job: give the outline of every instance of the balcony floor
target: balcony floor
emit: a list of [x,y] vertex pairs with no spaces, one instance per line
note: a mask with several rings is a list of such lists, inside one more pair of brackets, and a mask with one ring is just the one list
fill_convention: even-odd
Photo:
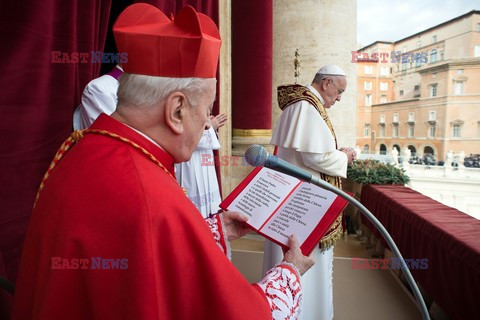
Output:
[[334,256],[333,284],[334,292],[334,320],[354,319],[358,320],[383,319],[407,320],[422,319],[419,309],[416,306],[412,297],[406,291],[397,278],[392,274],[390,270],[374,269],[353,269],[351,259],[353,257],[371,259],[371,254],[360,242],[355,235],[349,235],[346,241],[339,241],[335,247]]
[[[346,240],[340,240],[335,247],[334,256],[333,278],[334,296],[334,320],[341,320],[385,319],[404,320],[421,319],[421,315],[412,298],[401,285],[399,280],[388,270],[375,269],[352,269],[351,257],[370,259],[371,255],[367,249],[360,242],[355,235],[349,235]],[[232,242],[232,259],[234,263],[250,282],[260,281],[263,258],[263,238],[255,235],[249,235],[249,237]]]

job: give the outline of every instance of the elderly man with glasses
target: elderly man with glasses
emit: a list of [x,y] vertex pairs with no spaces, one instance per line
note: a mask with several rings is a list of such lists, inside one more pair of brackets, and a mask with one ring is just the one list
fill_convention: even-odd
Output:
[[[307,86],[297,85],[287,85],[278,87],[278,100],[279,106],[283,112],[274,130],[271,142],[275,146],[278,157],[308,171],[335,186],[341,187],[340,177],[346,177],[347,165],[355,159],[356,155],[352,148],[338,148],[335,133],[325,110],[341,100],[342,95],[346,89],[347,83],[345,72],[339,67],[335,65],[326,65],[317,72],[311,84]],[[304,289],[302,312],[302,319],[333,319],[333,296],[332,279],[333,245],[335,241],[343,235],[342,214],[332,224],[326,234],[321,240],[318,249],[311,254],[316,260],[315,266],[302,277],[302,285]],[[280,261],[283,255],[281,248],[267,240],[265,246],[264,272]]]

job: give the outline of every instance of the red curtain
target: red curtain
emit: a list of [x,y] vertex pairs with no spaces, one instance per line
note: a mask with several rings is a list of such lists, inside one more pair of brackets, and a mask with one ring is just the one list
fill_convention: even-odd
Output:
[[2,112],[0,119],[2,133],[0,139],[0,206],[1,210],[0,223],[0,254],[4,263],[0,268],[10,281],[15,281],[23,240],[39,183],[57,149],[71,132],[73,110],[78,103],[83,88],[90,80],[98,75],[101,65],[96,63],[52,63],[52,51],[58,51],[68,54],[70,58],[72,53],[88,53],[92,51],[103,50],[110,10],[111,0],[92,0],[74,1],[52,0],[34,1],[2,1],[0,24],[2,74],[0,78],[0,105]]
[[237,129],[271,129],[272,113],[273,38],[273,0],[245,0],[237,1],[233,0],[232,5],[232,59],[233,127]]
[[[0,8],[0,36],[1,42],[0,59],[2,66],[0,81],[0,106],[1,110],[0,125],[1,130],[0,145],[0,275],[15,282],[23,242],[34,200],[40,182],[57,149],[71,132],[73,111],[78,104],[84,87],[91,80],[99,76],[101,64],[91,62],[53,63],[52,52],[56,51],[72,57],[72,53],[89,53],[103,50],[106,39],[112,0],[86,0],[78,1],[46,0],[40,1],[32,0],[14,1],[1,1]],[[199,11],[207,14],[218,22],[218,0],[171,1],[167,0],[148,1],[166,12],[175,12],[187,4],[191,4]],[[115,3],[116,8],[127,5],[133,1],[120,1]],[[4,319],[2,312],[2,293],[0,289],[0,318]]]

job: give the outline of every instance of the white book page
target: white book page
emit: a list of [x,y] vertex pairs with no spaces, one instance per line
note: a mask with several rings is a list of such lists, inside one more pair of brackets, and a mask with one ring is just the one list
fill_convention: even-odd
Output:
[[276,239],[282,243],[288,246],[288,237],[295,233],[301,245],[305,241],[323,217],[337,196],[332,192],[323,189],[310,183],[304,183],[301,184],[295,192],[291,195],[290,200],[285,202],[282,206],[272,218],[260,231],[272,238]]
[[255,228],[259,229],[265,221],[275,210],[291,191],[300,181],[300,180],[282,173],[266,168],[262,168],[252,180],[228,207],[228,210],[241,212],[245,214],[249,217],[248,223]]

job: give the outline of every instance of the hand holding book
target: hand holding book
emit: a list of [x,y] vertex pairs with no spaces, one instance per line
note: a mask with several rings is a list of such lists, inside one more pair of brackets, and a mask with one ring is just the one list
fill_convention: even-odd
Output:
[[347,201],[331,192],[309,183],[279,172],[267,168],[257,167],[220,205],[222,209],[242,212],[249,217],[247,224],[255,231],[285,248],[288,248],[289,236],[295,234],[298,238],[302,251],[306,256],[310,253],[330,226],[346,205]]

